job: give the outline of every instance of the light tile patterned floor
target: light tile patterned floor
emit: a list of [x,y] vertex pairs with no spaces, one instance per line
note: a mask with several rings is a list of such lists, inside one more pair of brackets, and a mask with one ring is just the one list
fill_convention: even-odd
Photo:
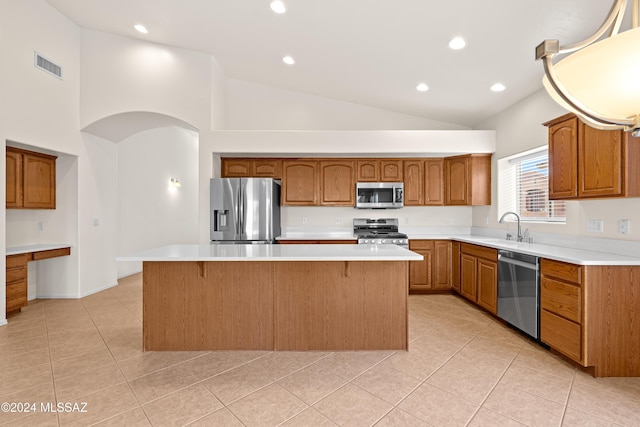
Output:
[[594,379],[506,327],[487,314],[452,295],[430,295],[410,296],[410,350],[369,352],[141,352],[141,276],[137,275],[121,280],[118,286],[80,300],[34,301],[4,327],[0,327],[0,402],[36,403],[38,411],[41,403],[87,402],[86,413],[0,413],[0,424],[41,426],[96,425],[297,426],[516,426],[520,425],[571,426],[640,426],[640,378],[616,378]]

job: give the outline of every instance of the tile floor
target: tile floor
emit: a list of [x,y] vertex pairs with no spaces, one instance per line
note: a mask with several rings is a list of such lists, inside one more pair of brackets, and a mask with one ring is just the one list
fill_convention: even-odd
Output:
[[[141,276],[137,275],[121,280],[118,286],[80,300],[56,300],[34,301],[0,330],[0,402],[36,403],[36,413],[0,412],[0,424],[46,426],[86,425],[303,426],[516,426],[520,425],[569,426],[640,426],[640,378],[594,379],[517,334],[488,315],[452,295],[430,295],[410,296],[410,351],[361,352],[141,352]],[[41,412],[40,404],[53,404],[86,402],[86,412]]]

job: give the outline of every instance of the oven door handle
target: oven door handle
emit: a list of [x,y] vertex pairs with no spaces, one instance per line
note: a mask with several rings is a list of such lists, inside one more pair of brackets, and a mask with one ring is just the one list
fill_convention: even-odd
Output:
[[539,268],[538,264],[534,264],[521,261],[503,256],[504,255],[498,255],[498,261],[501,262],[515,265],[521,267],[537,271]]

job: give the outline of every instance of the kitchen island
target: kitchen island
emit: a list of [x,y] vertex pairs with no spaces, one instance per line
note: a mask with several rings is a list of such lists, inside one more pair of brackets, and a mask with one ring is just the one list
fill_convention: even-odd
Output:
[[118,261],[143,261],[143,332],[144,350],[358,350],[408,349],[407,324],[408,261],[423,259],[420,255],[394,245],[338,245],[171,245],[117,258]]

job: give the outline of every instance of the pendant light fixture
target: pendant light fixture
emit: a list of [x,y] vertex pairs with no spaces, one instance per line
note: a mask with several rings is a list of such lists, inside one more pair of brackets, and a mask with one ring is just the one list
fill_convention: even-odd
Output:
[[[590,37],[583,41],[571,45],[561,46],[558,40],[546,40],[536,47],[536,60],[542,60],[545,72],[543,83],[547,91],[555,101],[566,109],[573,112],[588,125],[600,129],[623,129],[640,137],[640,28],[638,24],[638,15],[640,11],[640,0],[633,0],[632,28],[623,32],[619,32],[629,0],[615,0],[609,14],[600,28]],[[556,63],[552,62],[554,56],[564,54],[570,54]]]

